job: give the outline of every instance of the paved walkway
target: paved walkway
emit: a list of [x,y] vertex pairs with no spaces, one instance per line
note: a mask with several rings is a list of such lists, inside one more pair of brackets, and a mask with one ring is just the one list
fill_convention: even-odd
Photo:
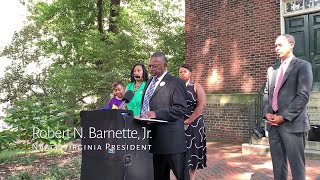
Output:
[[[241,154],[241,145],[235,145],[222,143],[208,142],[207,145],[207,155],[208,159],[207,163],[208,167],[202,170],[197,171],[197,180],[273,180],[273,175],[271,158],[267,157],[251,155],[245,155]],[[307,175],[306,180],[320,180],[320,156],[312,159],[307,159],[307,165],[306,169]],[[290,169],[289,171],[289,179],[292,179]],[[176,179],[172,177],[171,179]]]

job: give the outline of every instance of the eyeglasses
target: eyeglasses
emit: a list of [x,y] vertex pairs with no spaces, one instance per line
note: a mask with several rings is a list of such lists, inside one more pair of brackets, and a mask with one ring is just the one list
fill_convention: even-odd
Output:
[[153,64],[155,65],[149,65],[148,67],[149,69],[154,68],[158,68],[162,65],[158,64]]

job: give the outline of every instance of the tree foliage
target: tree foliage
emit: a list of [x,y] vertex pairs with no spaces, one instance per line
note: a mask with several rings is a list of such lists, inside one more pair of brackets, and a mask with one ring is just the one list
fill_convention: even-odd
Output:
[[[7,123],[17,124],[19,119],[28,122],[24,126],[18,125],[22,129],[39,122],[44,125],[46,121],[48,126],[59,126],[48,122],[59,120],[47,118],[52,111],[58,114],[67,114],[61,120],[77,124],[79,117],[78,112],[83,109],[96,108],[98,100],[87,103],[85,99],[89,97],[99,99],[111,91],[111,83],[116,80],[128,81],[130,70],[135,63],[147,63],[150,53],[159,50],[163,51],[170,57],[169,70],[175,74],[179,65],[184,61],[184,20],[181,14],[181,5],[178,1],[164,0],[120,0],[99,0],[95,1],[89,0],[65,0],[41,1],[25,0],[21,2],[28,6],[30,13],[27,22],[23,29],[15,34],[11,43],[1,52],[1,56],[5,56],[12,60],[12,64],[6,70],[5,77],[0,79],[3,94],[1,98],[2,102],[10,101],[13,108],[8,111]],[[38,113],[32,113],[36,108]],[[29,71],[36,68],[36,72]]]

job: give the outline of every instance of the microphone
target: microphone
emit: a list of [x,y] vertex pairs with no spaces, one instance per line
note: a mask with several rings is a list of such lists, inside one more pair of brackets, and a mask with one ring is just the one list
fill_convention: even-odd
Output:
[[133,75],[132,73],[132,77],[135,78],[140,78],[140,76],[138,75]]
[[121,109],[125,103],[129,103],[132,99],[134,95],[133,91],[129,90],[124,94],[124,95],[122,99],[122,103],[120,104],[118,109]]
[[108,95],[106,95],[101,99],[97,105],[97,107],[98,109],[101,104],[109,95],[113,90],[112,88],[111,91],[106,94]]

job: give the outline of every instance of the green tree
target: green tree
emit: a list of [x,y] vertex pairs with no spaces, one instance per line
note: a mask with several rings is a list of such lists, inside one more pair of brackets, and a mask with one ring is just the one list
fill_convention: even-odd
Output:
[[[12,60],[12,64],[6,70],[5,78],[0,79],[2,91],[5,95],[1,100],[11,102],[13,109],[9,111],[7,122],[16,124],[15,118],[23,119],[27,122],[26,126],[37,122],[43,118],[49,121],[45,114],[49,112],[45,109],[50,106],[50,112],[54,110],[58,114],[65,114],[61,120],[68,124],[77,124],[79,120],[79,110],[96,108],[98,100],[88,104],[83,100],[89,97],[98,99],[111,91],[111,83],[116,80],[128,81],[130,70],[135,63],[147,63],[150,53],[159,50],[163,51],[170,57],[169,70],[173,73],[177,73],[177,68],[184,60],[184,20],[181,14],[181,7],[176,1],[164,0],[125,0],[99,0],[95,1],[89,0],[53,0],[53,2],[25,0],[21,2],[28,6],[30,13],[28,21],[23,29],[14,35],[12,42],[1,52],[1,56],[5,56]],[[39,67],[39,72],[30,73],[28,69],[33,66]],[[18,116],[18,108],[25,108],[25,113]],[[27,112],[32,112],[35,107],[40,113],[32,113],[27,116]],[[31,101],[36,106],[30,105]],[[48,126],[56,126],[49,123]]]

